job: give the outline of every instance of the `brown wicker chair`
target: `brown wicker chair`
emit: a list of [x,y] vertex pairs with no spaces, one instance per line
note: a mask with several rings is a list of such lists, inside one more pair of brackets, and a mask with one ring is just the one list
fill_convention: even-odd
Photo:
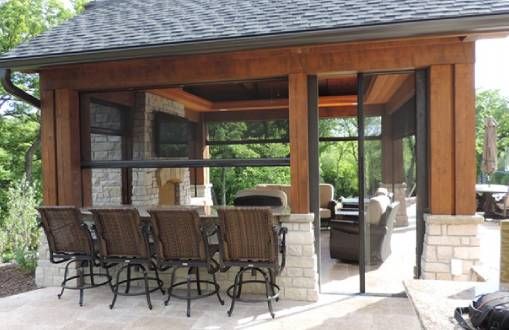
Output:
[[[123,265],[117,270],[116,279],[112,286],[114,294],[110,309],[114,307],[118,295],[125,296],[130,296],[145,295],[149,309],[152,309],[150,294],[158,289],[164,294],[161,281],[150,250],[149,239],[149,223],[142,223],[137,210],[133,208],[124,207],[122,208],[103,208],[91,209],[92,214],[93,213],[98,237],[101,262],[109,274],[108,270],[112,265],[119,264]],[[130,288],[131,282],[138,281],[144,280],[144,291],[140,292],[130,293]],[[139,277],[131,278],[131,269],[135,267],[143,271],[143,277]],[[120,281],[120,275],[125,270],[127,270],[127,279]],[[148,277],[148,270],[155,270],[155,277]],[[156,287],[151,289],[149,287],[149,281],[156,281]],[[124,292],[119,292],[119,289],[122,284],[126,284]]]
[[[50,262],[56,264],[67,262],[65,267],[64,278],[61,284],[61,291],[58,297],[60,299],[65,289],[80,290],[79,306],[83,306],[83,290],[96,287],[110,283],[111,277],[105,274],[93,273],[93,266],[99,267],[99,265],[91,234],[86,224],[81,221],[79,210],[72,206],[48,206],[38,208],[41,218],[41,224],[46,235],[49,247],[50,257]],[[78,264],[77,275],[68,277],[69,273],[69,266],[74,263]],[[68,281],[77,280],[76,286],[69,285]],[[98,283],[94,280],[99,277],[107,279]],[[89,278],[90,284],[85,283],[85,278]],[[85,267],[89,267],[89,272],[85,273]]]
[[[216,294],[221,305],[225,304],[219,294],[219,287],[217,283],[215,274],[219,269],[219,264],[211,257],[218,249],[211,249],[208,243],[208,237],[216,234],[216,226],[202,226],[197,210],[192,208],[176,207],[172,208],[147,210],[151,217],[151,221],[155,252],[157,263],[160,270],[164,270],[173,267],[171,278],[171,283],[168,289],[168,296],[165,305],[169,303],[171,297],[187,300],[187,316],[190,317],[191,300],[207,297]],[[175,283],[175,275],[178,268],[188,268],[187,280]],[[199,271],[202,267],[207,269],[213,281],[200,280]],[[185,296],[173,293],[173,288],[185,285],[187,291]],[[205,283],[212,285],[214,289],[203,295],[200,285]],[[198,295],[191,296],[191,283],[196,283]],[[196,280],[191,279],[193,273]]]
[[[219,245],[221,270],[225,271],[232,266],[239,266],[240,268],[236,275],[234,284],[227,289],[227,294],[233,299],[227,315],[231,316],[236,300],[247,302],[258,302],[261,300],[240,300],[243,283],[264,283],[266,290],[266,299],[271,316],[274,318],[272,303],[273,300],[277,301],[279,296],[279,288],[275,283],[275,277],[285,268],[286,246],[285,241],[287,229],[274,224],[274,218],[270,208],[254,207],[237,207],[233,208],[218,208],[219,218]],[[263,275],[264,280],[243,280],[243,274],[249,271],[254,276],[257,272]],[[279,263],[279,254],[281,254],[281,263]]]

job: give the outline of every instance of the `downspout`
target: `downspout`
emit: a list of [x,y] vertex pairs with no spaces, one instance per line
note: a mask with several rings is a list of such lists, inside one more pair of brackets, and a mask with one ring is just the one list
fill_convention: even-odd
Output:
[[[12,73],[10,69],[0,69],[0,80],[2,85],[6,92],[14,96],[22,101],[27,103],[36,108],[41,109],[41,101],[32,95],[26,92],[15,85],[12,81]],[[25,171],[26,179],[28,183],[32,184],[32,164],[33,156],[37,148],[40,143],[40,129],[39,133],[26,152],[25,155]]]
[[16,86],[14,84],[12,81],[12,73],[10,69],[0,69],[0,80],[3,87],[6,91],[8,93],[37,108],[41,110],[41,101],[35,97]]

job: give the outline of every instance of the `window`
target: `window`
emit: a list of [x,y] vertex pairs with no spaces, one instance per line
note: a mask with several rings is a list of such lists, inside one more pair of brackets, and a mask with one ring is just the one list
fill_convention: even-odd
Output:
[[170,158],[187,158],[189,155],[189,146],[192,140],[191,137],[193,130],[189,121],[180,117],[160,112],[156,112],[154,118],[154,135],[155,153],[157,157]]

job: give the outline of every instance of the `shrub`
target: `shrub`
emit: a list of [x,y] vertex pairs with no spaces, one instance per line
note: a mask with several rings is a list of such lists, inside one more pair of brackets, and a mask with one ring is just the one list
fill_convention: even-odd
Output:
[[37,220],[37,213],[36,208],[38,204],[34,188],[23,178],[11,186],[8,191],[7,215],[5,219],[4,230],[7,236],[6,244],[8,248],[4,249],[10,251],[14,256],[14,260],[23,268],[27,271],[34,271],[36,263],[39,233],[39,228]]

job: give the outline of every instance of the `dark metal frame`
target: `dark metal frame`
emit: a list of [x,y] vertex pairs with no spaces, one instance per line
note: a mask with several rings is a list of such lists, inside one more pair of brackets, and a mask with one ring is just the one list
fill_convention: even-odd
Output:
[[175,160],[137,160],[115,161],[83,161],[81,165],[82,168],[190,168],[213,167],[258,167],[281,166],[290,166],[290,158],[275,158],[267,159],[263,158],[261,159],[197,159],[193,160],[187,159]]
[[[276,303],[279,299],[280,288],[275,282],[275,278],[284,268],[286,264],[286,235],[289,229],[274,224],[273,229],[273,235],[277,238],[278,246],[278,251],[281,255],[281,264],[276,264],[269,262],[235,261],[225,261],[221,257],[221,267],[220,269],[223,273],[231,267],[237,266],[241,268],[237,273],[235,279],[234,284],[227,288],[226,292],[232,300],[231,305],[228,311],[228,316],[232,315],[236,300],[247,303],[256,303],[266,301],[268,305],[270,315],[273,319],[275,316],[272,304],[273,299]],[[241,299],[242,285],[249,283],[258,283],[265,284],[266,290],[266,299],[262,300],[258,299]],[[243,280],[243,274],[250,270],[253,276],[258,272],[263,276],[264,280]],[[225,251],[222,232],[220,227],[218,227],[219,247],[220,255],[224,255]],[[264,267],[267,271],[263,271]]]
[[429,77],[427,69],[420,69],[415,72],[416,94],[416,178],[417,188],[416,195],[418,196],[416,208],[416,265],[415,274],[416,278],[420,278],[422,272],[421,265],[421,258],[423,251],[424,237],[425,233],[424,214],[428,209],[428,147],[428,92],[428,81]]
[[[220,287],[217,282],[215,273],[219,270],[219,263],[211,257],[213,254],[208,243],[208,238],[217,234],[217,225],[208,226],[206,225],[201,225],[200,228],[201,235],[205,248],[206,261],[196,260],[168,260],[164,259],[156,253],[157,268],[162,271],[173,268],[171,275],[171,281],[167,291],[168,296],[164,303],[167,307],[172,296],[178,299],[186,300],[187,304],[186,314],[188,318],[191,316],[191,301],[198,299],[205,298],[209,296],[216,295],[221,305],[225,305],[219,293]],[[188,268],[188,272],[186,280],[175,283],[176,271],[181,268]],[[212,281],[200,279],[199,268],[206,267],[208,272],[212,277]],[[201,283],[213,285],[214,289],[202,296]],[[186,284],[186,296],[173,293],[173,289],[181,286]],[[191,286],[192,282],[196,284],[198,296],[191,296]],[[155,242],[160,241],[160,238],[153,232]],[[195,276],[194,281],[192,277],[193,272]],[[149,209],[148,211],[152,218],[152,215]]]
[[416,112],[416,155],[417,173],[416,177],[417,183],[417,197],[416,260],[415,274],[418,279],[421,273],[421,262],[420,258],[422,254],[425,227],[424,224],[423,215],[428,206],[427,164],[428,160],[427,138],[428,130],[428,69],[422,69],[420,70],[396,71],[381,72],[359,73],[357,77],[358,103],[358,111],[357,115],[358,125],[358,162],[359,184],[359,208],[360,240],[359,261],[360,293],[366,293],[366,252],[369,251],[369,239],[365,236],[369,235],[369,225],[365,219],[365,204],[364,200],[365,190],[365,170],[364,141],[371,139],[365,136],[364,127],[365,114],[364,103],[364,81],[366,76],[392,74],[403,72],[412,72],[416,78],[415,92]]
[[359,290],[361,294],[366,292],[365,278],[366,266],[366,251],[368,251],[366,245],[368,241],[366,237],[368,230],[364,214],[365,204],[364,200],[365,190],[365,168],[364,145],[365,138],[364,137],[364,118],[365,120],[364,111],[364,81],[365,73],[359,73],[357,77],[358,110],[357,114],[358,128],[358,167],[359,185],[358,189],[359,193],[359,232],[360,238],[359,242],[360,246],[359,253],[359,279],[360,277]]
[[321,228],[320,207],[320,178],[319,155],[319,105],[318,107],[319,97],[318,80],[317,76],[308,76],[307,82],[308,86],[308,137],[309,171],[309,192],[310,210],[314,215],[314,222],[315,252],[317,256],[317,269],[320,269],[321,262],[320,233]]
[[[97,255],[94,249],[94,242],[90,231],[88,227],[85,223],[81,223],[80,228],[86,235],[89,248],[89,253],[88,255],[73,253],[54,253],[50,247],[49,256],[50,263],[57,264],[66,262],[64,273],[64,278],[61,284],[61,290],[57,297],[61,299],[65,289],[75,290],[79,290],[79,305],[83,307],[84,294],[84,290],[99,287],[108,284],[111,286],[111,276],[108,274],[93,273],[93,267],[98,267],[102,265],[97,262]],[[77,274],[68,278],[69,266],[74,263],[78,263]],[[96,277],[106,277],[106,280],[98,283],[94,282]],[[40,221],[40,226],[42,226],[46,236],[48,237],[53,234],[48,232],[45,226],[44,227]],[[73,280],[77,280],[77,285],[73,286],[66,283]],[[88,275],[82,270],[86,267],[90,268]],[[90,284],[85,284],[85,278],[90,278]]]
[[[164,296],[163,283],[159,276],[158,270],[154,262],[151,257],[143,258],[145,257],[101,257],[100,260],[102,267],[106,269],[107,276],[110,276],[109,269],[114,266],[122,264],[122,266],[116,271],[116,280],[112,285],[110,281],[110,287],[114,294],[112,302],[109,306],[110,310],[114,308],[118,296],[134,296],[145,295],[149,309],[152,309],[150,293],[160,290]],[[146,250],[151,255],[151,251],[149,241],[149,224],[140,220],[141,223],[140,228],[144,241]],[[140,292],[130,293],[130,282],[144,280],[144,291]],[[131,278],[131,268],[133,267],[140,268],[143,272],[143,277],[139,277]],[[120,275],[125,269],[127,272],[127,279],[120,281]],[[155,281],[158,285],[152,289],[149,288],[149,281]],[[155,272],[155,277],[149,277],[148,274],[147,269]],[[126,285],[124,292],[119,292],[120,286],[125,283]],[[99,239],[103,239],[101,236],[102,234],[100,230],[95,230]],[[91,210],[94,215],[94,219],[97,219],[97,215]]]

